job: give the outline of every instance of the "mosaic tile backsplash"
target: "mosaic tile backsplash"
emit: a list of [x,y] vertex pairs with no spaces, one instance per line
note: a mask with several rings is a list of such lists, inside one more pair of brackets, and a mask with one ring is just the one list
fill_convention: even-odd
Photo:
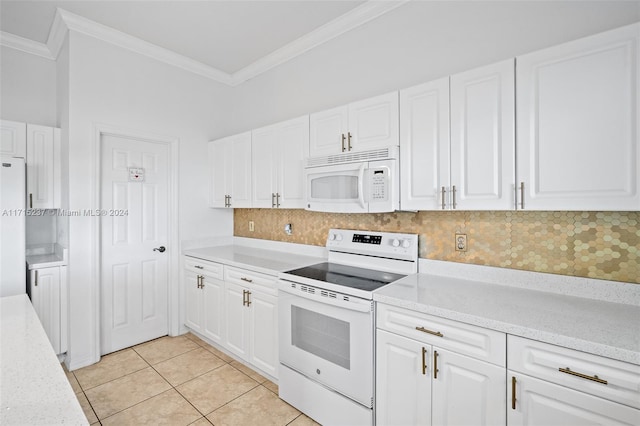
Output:
[[[412,233],[419,234],[420,258],[458,262],[635,283],[640,284],[640,212],[453,212],[399,212],[380,214],[329,214],[290,209],[234,209],[234,235],[244,237],[323,246],[329,229],[336,228]],[[454,242],[456,232],[467,234],[468,248],[466,252],[456,252]],[[286,223],[292,223],[293,234],[289,236],[283,231]],[[249,232],[248,221],[255,221],[255,232]]]

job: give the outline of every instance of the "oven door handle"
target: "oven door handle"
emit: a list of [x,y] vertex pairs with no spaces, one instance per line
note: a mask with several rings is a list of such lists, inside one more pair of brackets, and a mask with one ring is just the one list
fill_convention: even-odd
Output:
[[[298,290],[290,288],[290,282],[280,281],[279,290],[293,296],[310,300],[319,303],[359,312],[368,313],[372,311],[372,302],[367,300],[361,299],[356,297],[343,295],[336,293],[336,298],[332,298],[327,296],[322,296],[318,294],[311,294]],[[349,297],[349,301],[344,301],[342,297]],[[324,291],[320,289],[315,290],[319,292]],[[328,291],[326,293],[332,293],[334,292]]]

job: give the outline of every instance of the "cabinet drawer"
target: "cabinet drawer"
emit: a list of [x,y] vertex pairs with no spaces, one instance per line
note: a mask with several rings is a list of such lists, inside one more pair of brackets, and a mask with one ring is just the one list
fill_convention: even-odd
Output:
[[277,277],[264,274],[243,269],[227,266],[225,269],[224,278],[226,282],[234,283],[244,287],[249,287],[259,289],[275,295],[277,291],[276,285],[277,281]]
[[506,366],[506,335],[503,333],[422,313],[378,303],[377,308],[377,327],[407,337],[442,348],[447,349],[501,366]]
[[508,368],[512,370],[616,402],[640,409],[640,366],[536,341],[509,335],[508,340]]
[[194,272],[198,274],[205,274],[211,277],[216,278],[222,280],[224,276],[223,271],[223,265],[221,264],[211,262],[188,256],[185,256],[185,268]]

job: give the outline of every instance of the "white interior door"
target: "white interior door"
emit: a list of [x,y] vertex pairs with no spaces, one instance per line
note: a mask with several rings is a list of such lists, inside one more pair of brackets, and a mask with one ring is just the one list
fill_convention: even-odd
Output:
[[168,278],[169,250],[162,252],[153,249],[168,244],[168,165],[169,145],[113,136],[103,135],[101,142],[101,354],[108,353],[165,335],[168,331]]

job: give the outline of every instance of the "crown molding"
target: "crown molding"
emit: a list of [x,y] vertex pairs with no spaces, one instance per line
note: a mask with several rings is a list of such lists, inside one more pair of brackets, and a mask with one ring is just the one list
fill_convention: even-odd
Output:
[[363,4],[256,61],[232,74],[227,73],[205,64],[112,28],[59,8],[57,10],[46,44],[39,43],[8,33],[0,32],[0,45],[20,50],[53,60],[56,59],[65,40],[68,31],[73,31],[87,35],[199,75],[229,86],[236,86],[298,56],[405,4],[411,0],[369,0]]
[[9,33],[0,30],[0,45],[42,57],[51,60],[55,59],[51,54],[48,48],[45,44],[28,39]]
[[84,34],[166,63],[225,84],[231,85],[231,76],[224,72],[182,55],[176,53],[120,31],[58,8],[58,13],[68,30]]
[[405,4],[410,0],[379,1],[369,0],[363,4],[293,41],[236,72],[232,76],[231,86],[236,86],[271,69],[305,53],[310,50],[385,14]]

